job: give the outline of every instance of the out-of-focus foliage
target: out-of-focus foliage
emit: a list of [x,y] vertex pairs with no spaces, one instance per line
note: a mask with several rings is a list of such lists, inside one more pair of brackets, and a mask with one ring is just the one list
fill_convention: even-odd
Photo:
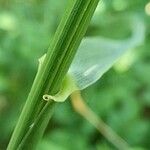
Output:
[[[145,42],[124,57],[97,83],[83,91],[83,97],[89,105],[97,114],[103,118],[106,123],[110,126],[135,149],[150,149],[150,119],[150,78],[150,30],[150,5],[148,0],[125,0],[101,0],[86,34],[86,36],[102,36],[120,40],[128,37],[132,34],[129,29],[129,23],[127,18],[131,16],[136,15],[144,21],[146,28],[146,35]],[[44,54],[54,33],[59,22],[68,0],[1,0],[0,3],[0,150],[6,149],[9,139],[18,118],[31,86],[37,70],[38,62],[38,58]],[[54,115],[45,133],[45,135],[39,147],[40,150],[47,150],[51,149],[56,150],[89,150],[93,149],[98,150],[105,150],[114,149],[114,147],[91,125],[74,111],[69,101],[56,106]]]

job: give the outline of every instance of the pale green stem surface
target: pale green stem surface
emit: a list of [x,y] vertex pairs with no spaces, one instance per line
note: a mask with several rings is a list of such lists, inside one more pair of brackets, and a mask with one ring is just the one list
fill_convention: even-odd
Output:
[[130,147],[127,142],[123,139],[111,128],[98,116],[88,107],[90,106],[87,106],[82,98],[82,97],[79,91],[72,93],[71,96],[71,101],[73,106],[76,111],[77,112],[81,115],[93,125],[105,138],[109,141],[119,150],[129,150],[129,146]]

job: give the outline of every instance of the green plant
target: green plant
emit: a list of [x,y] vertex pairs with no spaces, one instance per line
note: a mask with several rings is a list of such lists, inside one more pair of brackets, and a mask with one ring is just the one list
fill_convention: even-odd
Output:
[[[140,43],[143,39],[143,26],[140,22],[136,22],[136,27],[133,31],[133,35],[130,39],[124,40],[114,41],[116,40],[105,39],[97,37],[93,38],[88,38],[84,39],[81,45],[78,50],[77,55],[76,51],[85,32],[90,19],[97,5],[98,1],[80,1],[71,1],[68,9],[59,27],[52,43],[45,58],[41,60],[39,69],[34,83],[30,93],[28,99],[15,130],[9,145],[7,149],[34,149],[36,146],[44,131],[52,114],[55,103],[54,101],[61,102],[65,100],[73,91],[77,90],[81,90],[94,83],[115,63],[118,58],[120,58],[125,51],[134,47]],[[71,66],[70,65],[73,59],[75,54],[76,56]],[[68,76],[66,74],[69,68]],[[93,56],[97,56],[96,58]]]
[[[47,102],[42,99],[43,95],[48,94],[55,95],[59,90],[64,77],[67,72],[82,38],[83,38],[90,20],[99,1],[100,0],[72,0],[69,5],[63,18],[57,30],[51,45],[48,50],[47,55],[43,63],[38,72],[30,92],[26,103],[21,114],[7,149],[9,150],[24,149],[34,149],[37,145],[38,142],[42,136],[45,129],[51,116],[52,110],[54,103],[52,100]],[[31,128],[32,132],[28,132]],[[30,141],[30,145],[29,142],[27,142]]]
[[[131,34],[129,17],[136,15],[145,24],[146,32],[145,41],[138,46],[133,48],[122,58],[99,80],[96,83],[81,91],[83,98],[88,106],[108,125],[125,140],[127,141],[130,146],[140,147],[146,150],[150,150],[150,122],[149,118],[150,102],[150,82],[149,78],[150,74],[149,68],[150,64],[150,51],[148,50],[150,46],[150,39],[149,32],[150,24],[148,12],[148,8],[149,2],[146,0],[125,1],[121,0],[101,0],[91,21],[81,46],[78,51],[84,48],[86,52],[89,51],[89,60],[93,60],[90,53],[92,47],[92,52],[97,46],[99,50],[98,55],[104,51],[110,46],[110,52],[113,52],[114,46],[109,41],[114,41],[118,42],[130,36]],[[0,3],[0,150],[6,150],[10,137],[18,119],[37,70],[38,60],[47,50],[45,49],[49,46],[49,41],[53,36],[61,18],[68,0],[25,0],[21,1],[11,0],[12,1],[1,0]],[[39,144],[37,149],[42,150],[75,150],[89,150],[93,149],[100,150],[106,150],[115,149],[113,144],[112,144],[90,124],[75,112],[71,105],[70,97],[63,103],[56,104],[55,110],[49,123],[42,139]],[[81,60],[83,57],[77,58],[77,54],[75,59],[80,61],[80,68],[88,65]],[[71,66],[72,69],[77,72],[73,66]],[[137,37],[141,38],[141,33]]]

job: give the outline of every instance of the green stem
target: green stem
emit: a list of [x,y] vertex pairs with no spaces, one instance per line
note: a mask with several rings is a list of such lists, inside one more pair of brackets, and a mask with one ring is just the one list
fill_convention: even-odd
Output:
[[119,150],[128,150],[130,146],[129,146],[127,142],[122,138],[110,127],[96,114],[92,111],[88,105],[87,106],[83,99],[80,92],[78,91],[71,94],[71,101],[73,106],[76,111],[77,112],[92,124],[106,139],[110,142]]
[[[40,125],[38,124],[43,122],[39,121],[44,117],[44,119],[46,114],[47,116],[47,111],[45,110],[48,110],[48,107],[50,111],[51,110],[53,109],[54,104],[53,106],[54,102],[52,105],[52,101],[50,101],[48,102],[46,104],[41,111],[34,122],[30,127],[30,128],[19,145],[17,149],[18,150],[22,150],[25,145],[26,149],[27,149],[28,146],[30,149],[32,149],[34,148],[34,142],[33,144],[30,140],[31,134],[34,135],[34,132],[38,132],[34,129],[39,128]],[[50,115],[51,117],[53,112],[51,111],[49,115],[49,117]],[[28,145],[27,147],[26,143],[28,143]],[[36,140],[35,139],[36,137],[32,139]],[[50,105],[51,108],[49,108]]]
[[[58,28],[55,35],[51,45],[48,50],[47,55],[43,63],[39,72],[36,77],[30,92],[27,100],[14,131],[7,149],[10,150],[16,150],[22,141],[24,141],[24,138],[29,129],[30,125],[35,122],[37,115],[38,117],[37,111],[42,110],[45,105],[47,105],[46,102],[43,102],[42,97],[45,94],[49,94],[53,95],[57,93],[66,74],[73,59],[79,45],[85,33],[88,26],[90,20],[99,1],[100,0],[71,0],[66,11]],[[37,142],[42,136],[44,131],[47,125],[51,115],[51,104],[49,104],[47,108],[43,113],[44,115],[38,123],[39,124],[32,135],[30,140],[31,146],[33,141],[37,146]],[[31,149],[29,148],[25,147],[21,149]],[[33,139],[36,138],[37,140]]]

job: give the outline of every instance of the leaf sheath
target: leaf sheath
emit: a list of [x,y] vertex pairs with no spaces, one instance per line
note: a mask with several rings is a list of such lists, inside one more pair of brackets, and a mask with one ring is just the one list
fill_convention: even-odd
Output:
[[[56,94],[59,90],[62,82],[76,53],[78,47],[85,33],[88,26],[90,20],[99,1],[100,0],[71,0],[59,26],[54,37],[51,45],[48,50],[47,55],[41,68],[35,79],[32,87],[26,102],[14,131],[7,149],[10,150],[16,150],[19,145],[23,139],[31,124],[34,122],[37,112],[43,108],[45,104],[42,99],[43,95],[48,93],[52,95]],[[42,136],[48,122],[50,118],[51,107],[48,107],[49,110],[46,110],[47,114],[44,118],[41,118],[41,122],[39,126],[39,131],[36,127],[36,136],[32,135],[38,140]],[[36,140],[31,138],[30,140],[31,142]],[[35,142],[36,146],[37,142]]]

